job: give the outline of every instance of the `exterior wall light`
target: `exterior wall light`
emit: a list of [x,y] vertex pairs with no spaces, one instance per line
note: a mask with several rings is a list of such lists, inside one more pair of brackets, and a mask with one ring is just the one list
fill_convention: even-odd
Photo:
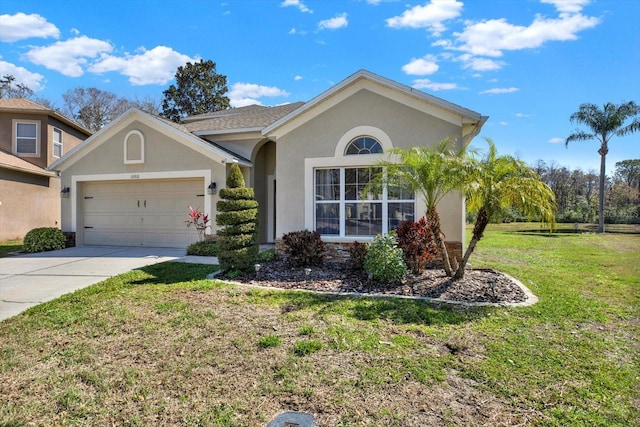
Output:
[[70,196],[70,188],[68,187],[63,187],[60,193],[62,198],[69,198]]
[[217,183],[215,182],[211,182],[211,183],[207,188],[207,192],[209,195],[213,195],[216,194],[217,190]]

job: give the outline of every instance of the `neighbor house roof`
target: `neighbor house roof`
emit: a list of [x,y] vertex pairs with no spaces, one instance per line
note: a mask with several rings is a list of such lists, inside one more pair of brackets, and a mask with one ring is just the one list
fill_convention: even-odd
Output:
[[91,131],[78,123],[70,119],[56,111],[24,98],[10,98],[6,99],[0,99],[0,112],[17,113],[22,113],[45,114],[55,118],[89,136],[93,133]]
[[296,102],[277,106],[267,106],[253,105],[214,112],[195,116],[191,116],[184,119],[184,125],[187,130],[197,135],[205,135],[221,133],[238,132],[247,132],[254,131],[261,132],[264,128],[302,106],[304,102]]
[[47,171],[44,169],[22,159],[10,153],[0,150],[0,168],[8,169],[40,175],[47,176],[55,176],[55,173]]

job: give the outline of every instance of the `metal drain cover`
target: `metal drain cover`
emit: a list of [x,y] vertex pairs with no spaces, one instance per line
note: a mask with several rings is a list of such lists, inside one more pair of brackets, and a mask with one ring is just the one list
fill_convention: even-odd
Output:
[[316,421],[313,415],[307,413],[299,412],[289,411],[278,414],[266,427],[312,427]]

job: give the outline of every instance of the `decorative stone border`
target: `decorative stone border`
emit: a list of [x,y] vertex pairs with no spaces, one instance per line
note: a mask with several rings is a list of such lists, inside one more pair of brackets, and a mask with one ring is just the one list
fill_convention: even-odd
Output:
[[[225,280],[218,280],[225,283],[266,290],[306,292],[324,295],[382,298],[392,298],[416,300],[452,305],[471,307],[527,307],[535,304],[540,300],[525,285],[518,280],[507,274],[499,272],[510,280],[524,292],[527,299],[522,302],[499,302],[495,303],[487,302],[469,302],[449,300],[439,298],[421,297],[402,295],[371,293],[345,292],[329,292],[304,289],[286,289],[269,286],[262,286],[258,284],[237,282]],[[215,272],[207,275],[207,279],[213,279],[220,274],[219,270]]]

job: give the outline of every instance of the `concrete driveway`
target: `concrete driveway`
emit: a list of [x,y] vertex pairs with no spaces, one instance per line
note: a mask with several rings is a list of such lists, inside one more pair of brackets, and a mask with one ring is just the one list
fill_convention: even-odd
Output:
[[218,264],[217,257],[200,257],[186,256],[186,249],[137,247],[95,246],[82,246],[56,251],[0,258],[0,321],[18,314],[28,308],[56,298],[62,295],[94,284],[113,276],[141,267],[167,261],[173,261],[210,264]]

